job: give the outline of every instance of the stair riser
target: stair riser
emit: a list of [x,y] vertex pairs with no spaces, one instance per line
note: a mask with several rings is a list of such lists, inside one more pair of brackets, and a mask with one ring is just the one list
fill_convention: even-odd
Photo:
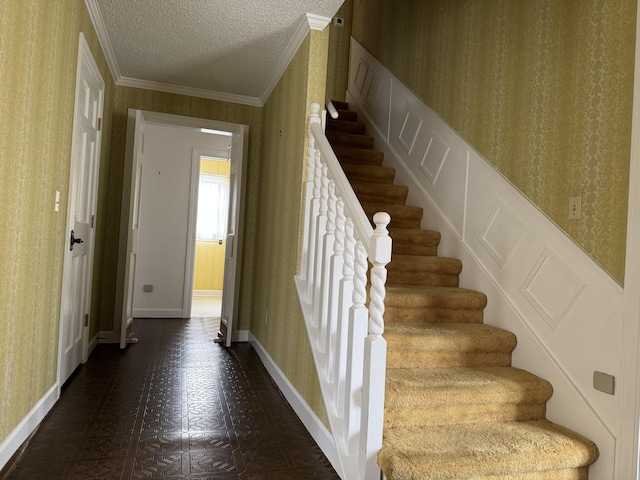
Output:
[[348,164],[366,166],[381,166],[384,159],[382,155],[378,152],[371,150],[340,149],[338,146],[334,146],[334,151],[341,164]]
[[496,404],[477,405],[454,405],[431,408],[421,408],[401,410],[395,410],[385,409],[385,421],[392,422],[396,426],[421,428],[438,425],[500,422],[536,420],[545,418],[546,408],[544,404],[528,405],[505,404],[500,403]]
[[450,274],[426,272],[408,272],[401,269],[388,268],[387,285],[400,285],[429,286],[456,287],[459,285],[459,275],[456,273]]
[[355,135],[338,132],[327,131],[326,135],[329,141],[333,145],[339,145],[361,149],[373,149],[374,141],[373,137],[362,135]]
[[351,172],[344,169],[348,180],[351,182],[367,183],[385,185],[393,185],[393,176],[384,175],[377,176],[375,177],[370,175],[362,174],[358,172]]
[[388,343],[387,366],[388,369],[397,368],[438,368],[461,367],[506,367],[511,366],[511,352],[494,352],[486,353],[482,352],[472,353],[464,353],[455,351],[451,352],[424,352],[407,350],[406,346],[401,343],[396,344],[387,338]]
[[338,120],[328,119],[326,131],[329,132],[335,132],[352,134],[359,135],[364,135],[365,131],[365,125],[361,123],[353,121],[345,120]]
[[377,193],[369,191],[365,192],[356,190],[356,194],[361,202],[374,202],[391,205],[404,205],[406,201],[407,193],[406,191],[400,191],[396,189],[390,189],[387,191],[382,191]]
[[434,323],[483,323],[483,312],[476,310],[444,309],[440,308],[414,308],[403,306],[397,306],[386,305],[384,315],[385,321],[390,322],[411,322]]

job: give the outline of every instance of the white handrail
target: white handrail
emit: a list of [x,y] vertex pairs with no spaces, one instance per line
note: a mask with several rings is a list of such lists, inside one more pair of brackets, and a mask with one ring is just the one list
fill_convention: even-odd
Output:
[[381,475],[375,458],[382,444],[386,358],[386,341],[383,337],[386,266],[391,257],[391,240],[387,227],[390,221],[389,213],[379,212],[374,215],[375,230],[363,209],[322,129],[320,117],[320,104],[311,105],[305,195],[305,212],[301,272],[295,279],[334,441],[341,465],[333,465],[344,480],[378,480]]
[[327,111],[333,119],[338,119],[339,115],[339,113],[335,107],[335,106],[331,100],[327,97],[326,98],[325,103]]

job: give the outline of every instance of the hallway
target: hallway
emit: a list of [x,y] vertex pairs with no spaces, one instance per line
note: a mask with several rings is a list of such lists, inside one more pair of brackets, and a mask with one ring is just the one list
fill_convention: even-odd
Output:
[[59,401],[39,428],[0,474],[0,480],[18,480],[151,479],[262,480],[339,479],[332,467],[293,412],[270,378],[252,347],[246,343],[235,344],[228,350],[213,342],[217,329],[212,319],[194,318],[188,320],[135,320],[134,325],[139,344],[130,345],[123,353],[114,345],[99,345],[89,360],[72,376]]

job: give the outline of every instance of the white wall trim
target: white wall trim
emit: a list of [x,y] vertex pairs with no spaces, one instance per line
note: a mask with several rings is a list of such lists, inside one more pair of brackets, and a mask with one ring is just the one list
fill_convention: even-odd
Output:
[[266,102],[290,63],[305,39],[311,30],[321,30],[320,25],[326,20],[327,25],[331,20],[317,15],[307,14],[300,23],[295,33],[278,63],[269,81],[259,99],[260,105],[258,106],[263,106]]
[[621,394],[608,395],[593,389],[592,372],[599,371],[613,375],[621,385],[628,377],[621,370],[623,290],[603,269],[432,111],[428,108],[358,43],[352,39],[348,99],[375,140],[374,148],[385,153],[385,166],[396,167],[396,183],[410,186],[408,204],[424,208],[423,227],[441,231],[439,255],[460,258],[464,263],[460,286],[484,292],[490,300],[484,313],[485,323],[512,331],[519,339],[513,358],[514,366],[526,369],[550,381],[555,393],[547,405],[550,419],[588,437],[598,444],[602,456],[590,469],[591,480],[627,480],[631,478],[615,471],[616,457],[619,453]]
[[2,470],[24,442],[30,436],[54,405],[59,397],[59,387],[57,383],[52,386],[0,445],[0,470]]
[[123,86],[163,92],[221,101],[259,107],[263,106],[263,102],[261,98],[234,94],[198,88],[163,83],[137,79],[120,76],[116,82],[117,86]]
[[[624,381],[621,386],[621,404],[620,415],[622,424],[620,443],[616,460],[618,479],[640,480],[639,452],[640,448],[640,367],[640,203],[640,26],[640,22],[636,22],[635,68],[632,117],[628,205],[625,268],[623,318],[622,373]],[[640,2],[636,10],[640,16]]]
[[171,319],[169,318],[181,319],[183,318],[183,309],[133,309],[133,318],[164,318]]
[[249,342],[255,350],[272,378],[308,431],[333,466],[336,472],[340,472],[342,469],[337,451],[331,434],[288,379],[254,335],[249,332]]

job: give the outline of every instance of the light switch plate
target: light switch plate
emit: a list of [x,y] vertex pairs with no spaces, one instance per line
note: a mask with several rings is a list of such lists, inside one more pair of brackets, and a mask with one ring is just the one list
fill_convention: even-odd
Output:
[[153,288],[154,288],[153,284],[146,284],[144,285],[143,286],[143,292],[153,292]]
[[615,389],[615,377],[611,375],[602,372],[594,371],[593,376],[593,385],[594,389],[598,390],[611,395],[614,395]]

